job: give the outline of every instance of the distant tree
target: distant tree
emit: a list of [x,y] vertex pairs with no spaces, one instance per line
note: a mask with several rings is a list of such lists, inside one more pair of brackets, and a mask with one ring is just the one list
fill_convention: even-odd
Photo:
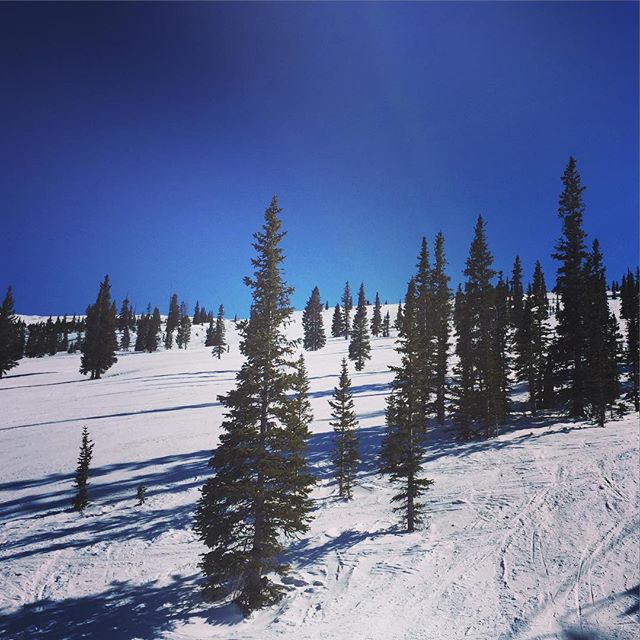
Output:
[[115,353],[118,345],[116,333],[117,317],[115,305],[111,300],[109,279],[107,275],[100,285],[95,304],[88,306],[86,320],[86,332],[82,347],[80,374],[89,374],[92,380],[101,378],[99,377],[118,361]]
[[520,257],[516,256],[513,267],[509,295],[509,316],[511,327],[516,332],[521,325],[524,306],[524,290],[522,278],[522,267]]
[[[422,405],[423,428],[426,428],[426,416],[429,411],[431,397],[434,390],[435,338],[432,274],[426,238],[423,237],[418,258],[416,275],[413,281],[412,289],[414,297],[411,301],[413,317],[409,320],[413,325],[409,328],[402,326],[399,330],[399,335],[406,335],[408,331],[413,331],[417,356],[412,363],[412,380],[420,390],[420,401]],[[405,296],[405,302],[403,322],[407,321],[407,308],[408,300]]]
[[146,313],[141,314],[137,321],[136,330],[136,339],[134,349],[136,352],[145,351],[147,343],[147,340],[150,328],[151,314],[150,304],[148,304]]
[[336,304],[334,311],[332,320],[331,333],[332,337],[343,337],[345,330],[344,325],[344,321],[340,305]]
[[394,326],[396,330],[400,331],[402,327],[403,315],[403,309],[401,301],[398,304],[398,308],[396,318],[394,322]]
[[390,333],[390,316],[389,311],[387,311],[384,317],[382,325],[382,337],[389,337]]
[[213,355],[220,359],[226,348],[225,328],[224,319],[224,306],[221,304],[218,311],[213,337]]
[[323,307],[317,285],[313,290],[303,312],[302,320],[304,335],[303,344],[305,350],[314,351],[321,349],[326,343],[323,320]]
[[209,463],[213,473],[205,485],[196,510],[195,529],[207,548],[199,564],[205,575],[206,592],[215,598],[231,591],[244,613],[278,601],[283,590],[266,576],[272,571],[285,572],[283,540],[308,530],[311,505],[309,493],[314,480],[306,471],[306,433],[302,426],[306,421],[300,367],[292,375],[291,358],[294,347],[283,331],[293,312],[290,303],[291,289],[283,279],[282,261],[280,209],[275,196],[266,212],[263,229],[254,235],[255,257],[252,261],[255,275],[245,278],[245,283],[253,290],[250,318],[237,324],[244,361],[237,376],[237,387],[219,399],[226,410],[220,441]]
[[626,325],[626,346],[625,359],[630,367],[630,377],[632,385],[631,398],[634,404],[635,412],[640,411],[639,383],[640,361],[640,351],[639,338],[640,324],[639,313],[640,303],[638,270],[634,279],[633,273],[629,269],[623,277],[620,290],[621,306],[621,316]]
[[122,303],[120,313],[118,317],[117,326],[121,333],[120,342],[120,347],[123,351],[127,351],[130,347],[131,340],[130,329],[130,319],[131,311],[129,299],[125,297]]
[[179,349],[186,349],[190,341],[191,335],[191,330],[192,324],[191,319],[189,315],[185,313],[181,316],[176,337],[176,343]]
[[206,331],[205,340],[204,346],[209,347],[213,346],[214,341],[215,327],[214,320],[212,316],[209,320],[209,324]]
[[194,310],[193,321],[193,325],[195,325],[199,324],[200,320],[200,308],[199,301],[196,301],[196,304]]
[[341,301],[342,301],[343,319],[344,335],[343,333],[345,339],[348,339],[350,334],[350,313],[353,307],[353,302],[350,290],[350,286],[348,281],[346,281],[344,290]]
[[397,341],[397,350],[401,359],[401,364],[391,368],[394,373],[392,390],[387,399],[386,416],[386,431],[380,451],[380,468],[382,473],[390,475],[392,482],[399,485],[399,492],[393,496],[392,501],[400,504],[393,511],[402,513],[402,519],[410,533],[422,520],[423,505],[417,500],[434,481],[420,477],[425,433],[424,385],[421,360],[424,356],[422,349],[418,310],[418,297],[414,278],[409,284],[405,300],[403,325]]
[[328,300],[326,301],[325,302],[325,311],[328,310],[329,310],[329,304]]
[[175,293],[171,295],[165,330],[165,341],[164,343],[165,349],[171,349],[173,345],[173,332],[178,328],[180,320],[180,310],[179,308],[177,295]]
[[88,484],[89,472],[94,444],[89,438],[88,428],[84,425],[82,433],[82,438],[77,467],[74,480],[74,485],[76,489],[76,493],[71,503],[76,511],[82,512],[88,505]]
[[149,353],[157,351],[160,342],[161,322],[161,316],[158,308],[154,306],[153,312],[148,320],[148,327],[146,336],[145,349]]
[[339,496],[348,499],[352,498],[352,488],[359,458],[358,445],[356,430],[358,426],[352,394],[346,359],[343,357],[338,387],[334,387],[333,399],[328,402],[332,410],[330,425],[334,428],[335,436],[333,454],[333,460],[335,467],[338,484]]
[[376,337],[380,335],[382,331],[382,322],[381,305],[379,295],[376,291],[376,295],[371,323],[371,334]]
[[19,347],[20,331],[17,319],[14,310],[14,304],[12,287],[8,287],[7,291],[0,310],[0,378],[17,365],[21,355]]
[[370,342],[367,319],[366,303],[364,289],[364,285],[361,283],[358,296],[358,302],[351,332],[351,340],[349,346],[349,358],[355,362],[355,367],[356,371],[361,371],[364,367],[365,361],[370,359]]

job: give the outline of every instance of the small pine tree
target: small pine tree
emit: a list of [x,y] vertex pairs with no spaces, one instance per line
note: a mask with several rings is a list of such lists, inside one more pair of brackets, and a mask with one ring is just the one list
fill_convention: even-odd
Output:
[[206,331],[205,340],[204,346],[209,347],[213,346],[215,330],[215,326],[213,316],[209,320],[209,324]]
[[323,307],[317,285],[313,290],[303,312],[302,320],[304,335],[303,344],[305,350],[314,351],[321,349],[326,343],[323,320]]
[[115,353],[118,345],[116,333],[117,319],[115,304],[111,302],[109,279],[106,275],[100,286],[96,302],[88,308],[86,320],[86,332],[82,347],[80,373],[85,374],[89,373],[92,380],[97,379],[117,361]]
[[371,323],[371,334],[376,337],[381,335],[382,330],[382,322],[381,305],[379,295],[376,291],[376,295]]
[[158,308],[154,307],[153,313],[149,316],[148,323],[145,346],[145,350],[150,353],[158,350],[160,340],[161,324],[161,316]]
[[640,338],[639,334],[640,326],[639,274],[637,270],[635,278],[633,274],[629,269],[626,275],[623,275],[620,289],[621,307],[621,316],[626,325],[626,342],[625,359],[630,367],[630,377],[632,389],[630,394],[636,412],[640,410],[640,396],[639,392],[640,380]]
[[0,378],[10,370],[16,366],[21,355],[17,346],[20,337],[18,321],[15,315],[12,287],[8,287],[6,295],[0,308]]
[[130,301],[126,297],[122,303],[120,313],[118,317],[118,328],[121,332],[120,345],[121,350],[126,351],[130,348],[131,341],[130,328],[130,313],[131,315]]
[[196,301],[195,307],[194,310],[193,320],[192,324],[195,325],[199,324],[200,318],[200,308],[199,301]]
[[349,346],[349,358],[355,362],[355,369],[360,372],[364,367],[365,361],[370,359],[370,343],[367,318],[366,302],[363,283],[361,284],[358,296],[358,302],[351,332],[351,340]]
[[338,483],[339,497],[351,500],[354,477],[359,459],[358,444],[356,430],[358,426],[346,359],[343,358],[338,386],[334,388],[333,399],[329,403],[332,410],[330,425],[334,428],[335,436],[333,454],[333,459]]
[[212,342],[213,350],[212,355],[220,359],[226,348],[224,316],[224,306],[221,304],[218,311]]
[[332,319],[331,332],[332,337],[343,337],[345,330],[344,325],[344,321],[341,308],[339,304],[336,304],[333,315]]
[[351,294],[349,282],[347,280],[343,293],[341,301],[342,301],[342,307],[343,327],[344,331],[343,335],[345,339],[348,339],[350,334],[350,313],[353,307],[353,300]]
[[173,332],[178,328],[180,320],[180,312],[178,302],[177,294],[173,293],[170,299],[165,331],[165,341],[164,343],[165,349],[171,349],[173,345]]
[[82,438],[77,467],[74,480],[74,485],[76,489],[76,494],[73,499],[72,504],[75,510],[81,512],[88,506],[88,484],[89,472],[94,444],[89,438],[88,428],[84,425],[82,433]]
[[384,317],[382,325],[382,337],[389,337],[390,335],[390,316],[389,311],[387,311]]
[[146,350],[147,338],[149,332],[151,315],[150,317],[150,305],[148,305],[146,313],[141,314],[137,321],[136,328],[136,339],[134,349],[137,353]]
[[177,333],[176,337],[176,341],[178,348],[182,349],[186,349],[190,340],[191,336],[191,330],[192,324],[190,316],[184,313],[180,319]]

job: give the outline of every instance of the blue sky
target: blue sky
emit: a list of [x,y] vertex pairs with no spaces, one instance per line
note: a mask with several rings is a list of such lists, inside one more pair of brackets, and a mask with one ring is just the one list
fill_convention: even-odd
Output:
[[314,285],[334,305],[347,278],[355,289],[364,280],[368,296],[397,301],[413,271],[421,237],[444,231],[452,281],[460,280],[477,214],[484,214],[497,268],[509,270],[518,252],[528,278],[538,257],[551,284],[557,268],[549,256],[561,229],[556,212],[562,171],[570,154],[575,156],[586,187],[585,231],[601,241],[610,278],[638,263],[638,3],[494,3],[46,4],[0,4],[0,70],[3,88],[0,103],[0,206],[2,210],[0,288],[13,284],[18,312],[49,314],[81,312],[94,299],[100,279],[109,272],[118,302],[127,293],[139,310],[149,301],[164,312],[173,291],[192,306],[197,299],[209,308],[223,302],[230,315],[247,313],[250,298],[241,278],[250,272],[251,239],[274,192],[283,208],[287,279],[296,289],[294,304],[302,307]]

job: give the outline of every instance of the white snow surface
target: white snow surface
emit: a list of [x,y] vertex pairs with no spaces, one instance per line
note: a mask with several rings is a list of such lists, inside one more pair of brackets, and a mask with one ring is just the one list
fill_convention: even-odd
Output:
[[[222,412],[216,396],[231,389],[242,359],[232,322],[226,325],[231,351],[218,360],[203,345],[205,326],[195,327],[189,349],[152,353],[123,353],[101,381],[89,381],[78,373],[79,354],[24,360],[0,382],[0,638],[113,638],[356,640],[610,638],[640,638],[637,599],[640,519],[638,512],[638,418],[633,414],[599,428],[553,416],[526,417],[516,401],[516,413],[497,439],[458,443],[449,425],[431,430],[423,471],[435,481],[426,498],[427,525],[418,532],[403,534],[391,509],[392,484],[378,473],[376,457],[384,427],[385,399],[392,376],[387,366],[398,362],[393,338],[372,338],[372,358],[361,373],[351,370],[362,457],[353,501],[339,501],[330,463],[332,436],[329,403],[348,341],[330,338],[325,349],[306,354],[314,417],[308,458],[318,481],[311,531],[290,543],[287,595],[276,605],[243,619],[233,603],[207,604],[200,599],[198,560],[204,548],[190,527],[200,488],[210,474],[207,462],[219,436]],[[95,443],[90,481],[91,506],[81,515],[69,510],[82,426],[86,424]],[[147,488],[147,504],[136,506],[136,487],[143,482]],[[301,337],[301,313],[288,330],[292,337]],[[326,328],[330,327],[331,311],[325,312]]]

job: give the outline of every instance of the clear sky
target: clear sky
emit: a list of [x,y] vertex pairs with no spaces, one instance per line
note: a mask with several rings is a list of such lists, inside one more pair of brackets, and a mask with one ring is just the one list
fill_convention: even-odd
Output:
[[497,267],[509,271],[516,253],[521,255],[527,280],[538,257],[551,285],[556,275],[550,251],[561,230],[557,207],[561,174],[570,154],[575,156],[586,188],[585,229],[601,241],[610,278],[638,263],[638,4],[634,2],[383,3],[0,4],[0,288],[13,284],[18,312],[48,314],[80,312],[94,300],[101,277],[109,272],[118,303],[127,292],[139,311],[148,301],[165,311],[173,290],[192,307],[197,298],[209,308],[223,302],[230,315],[247,313],[250,296],[241,278],[250,272],[251,234],[258,229],[272,194],[277,193],[283,210],[287,279],[296,289],[293,304],[302,307],[314,284],[333,306],[347,278],[355,289],[364,280],[368,296],[397,301],[414,269],[421,237],[444,231],[452,280],[460,280],[477,213],[484,214]]

